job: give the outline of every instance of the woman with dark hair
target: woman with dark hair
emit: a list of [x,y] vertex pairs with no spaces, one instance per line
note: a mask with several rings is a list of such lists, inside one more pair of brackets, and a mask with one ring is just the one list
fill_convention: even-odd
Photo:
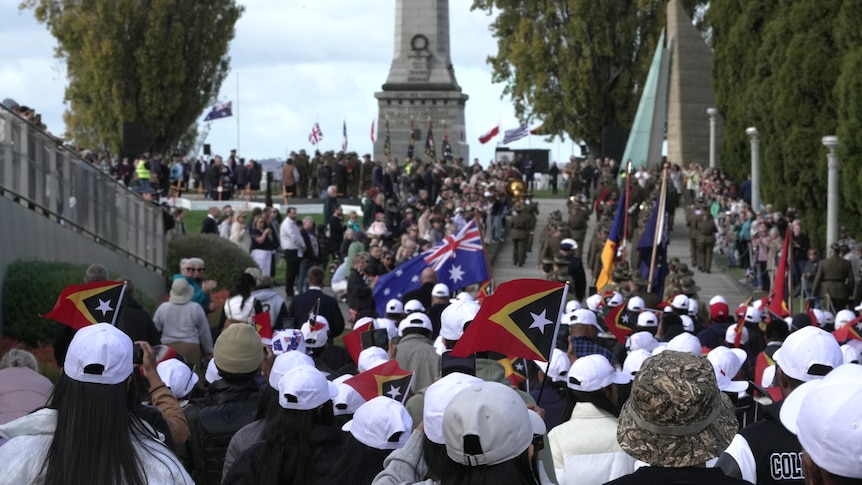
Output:
[[617,386],[629,383],[631,379],[629,374],[615,371],[606,357],[596,354],[579,357],[568,371],[568,391],[567,402],[562,417],[562,424],[552,429],[548,434],[556,475],[563,482],[590,485],[600,485],[634,471],[634,460],[624,453],[617,442],[617,421],[620,411]]
[[[64,368],[47,407],[0,427],[0,436],[11,439],[0,448],[0,476],[5,483],[96,484],[194,483],[175,456],[158,438],[152,428],[131,412],[137,401],[134,386],[130,385],[133,368],[133,345],[129,337],[112,325],[101,322],[78,330],[69,347]],[[151,353],[146,365],[152,367],[153,379],[160,382]],[[163,383],[150,390],[154,392],[165,387]]]
[[255,298],[251,294],[256,287],[256,278],[248,273],[242,273],[240,276],[236,286],[224,304],[223,311],[220,321],[220,327],[222,331],[229,326],[235,323],[242,323],[253,324],[253,316],[263,311],[262,304]]
[[410,436],[412,428],[412,419],[402,404],[388,397],[382,396],[373,399],[360,406],[355,413],[352,420],[347,422],[341,429],[348,432],[344,451],[330,476],[331,482],[343,485],[366,485],[372,482],[374,478],[383,468],[384,459],[390,455],[393,450],[403,447]]
[[337,389],[313,366],[301,365],[291,369],[279,379],[278,400],[280,409],[263,432],[263,440],[243,452],[225,476],[223,484],[271,484],[294,483],[298,484],[325,483],[334,457],[341,455],[341,433],[333,424],[332,398],[337,396]]

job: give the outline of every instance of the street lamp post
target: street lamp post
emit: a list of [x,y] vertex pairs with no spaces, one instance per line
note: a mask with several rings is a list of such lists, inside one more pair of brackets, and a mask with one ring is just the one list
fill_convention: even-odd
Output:
[[838,186],[838,175],[839,163],[836,150],[839,145],[839,141],[837,136],[823,136],[822,143],[829,150],[827,155],[828,165],[827,207],[827,232],[826,236],[827,250],[824,254],[828,254],[828,250],[838,239],[838,203],[839,199]]
[[750,137],[751,149],[751,201],[752,209],[756,214],[760,209],[760,176],[759,165],[760,161],[759,150],[759,135],[758,130],[754,127],[750,127],[746,129],[746,134]]
[[711,107],[706,110],[709,117],[710,138],[709,139],[709,167],[712,169],[716,168],[716,120],[718,111],[715,107]]

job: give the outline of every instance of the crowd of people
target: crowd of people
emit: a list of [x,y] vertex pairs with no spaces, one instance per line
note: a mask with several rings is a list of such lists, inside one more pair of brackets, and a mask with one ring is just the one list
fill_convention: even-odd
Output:
[[[82,476],[99,483],[255,483],[434,484],[823,483],[862,483],[859,398],[862,393],[862,330],[850,296],[840,298],[825,267],[815,268],[812,287],[835,312],[816,309],[784,317],[764,298],[733,305],[720,295],[700,303],[694,273],[685,262],[670,258],[663,293],[651,291],[635,251],[604,269],[601,254],[621,192],[615,181],[620,169],[612,160],[569,164],[562,173],[569,199],[568,215],[553,211],[540,229],[538,204],[527,194],[514,197],[505,189],[520,170],[516,164],[462,167],[459,160],[406,167],[369,163],[371,185],[361,193],[361,212],[344,214],[339,200],[349,196],[334,181],[319,187],[324,203],[324,224],[299,218],[295,207],[259,209],[249,215],[228,207],[211,209],[201,230],[231,240],[251,254],[257,265],[236,276],[224,305],[214,304],[203,259],[181,259],[167,298],[151,317],[127,298],[115,326],[99,323],[75,332],[58,324],[56,358],[64,372],[52,393],[23,351],[2,360],[0,401],[0,475],[18,483],[75,481]],[[379,303],[371,295],[378,278],[474,220],[481,221],[488,243],[508,236],[516,241],[512,263],[522,266],[525,252],[537,250],[543,276],[571,285],[556,341],[546,363],[489,352],[476,354],[466,363],[448,356],[483,306],[473,291],[445,286],[430,267],[421,273],[419,289]],[[694,167],[669,169],[669,213],[682,206],[691,243],[690,267],[704,274],[713,270],[712,255],[732,245],[736,262],[744,259],[734,228],[746,221],[771,221],[765,231],[802,233],[792,211],[750,210],[723,174]],[[635,248],[660,193],[660,171],[633,171],[626,237]],[[409,389],[379,387],[379,396],[367,400],[347,380],[389,364],[414,374]],[[382,331],[385,339],[352,349],[336,340],[352,328]],[[107,280],[106,268],[92,264],[84,282]],[[3,390],[21,389],[15,408],[4,406]],[[270,339],[257,332],[262,316],[274,331]],[[293,193],[303,176],[289,162]],[[280,257],[287,263],[283,283],[274,272]],[[517,323],[525,335],[541,331],[527,321]],[[773,281],[768,264],[756,283]],[[323,291],[329,270],[334,297]],[[602,288],[594,288],[602,272],[610,277]],[[588,224],[596,224],[592,241],[586,241]],[[338,300],[343,295],[349,311],[346,319]],[[103,419],[107,408],[127,410]],[[72,438],[96,445],[74,447]],[[735,234],[732,242],[721,239],[728,230]],[[285,284],[285,298],[273,289]]]

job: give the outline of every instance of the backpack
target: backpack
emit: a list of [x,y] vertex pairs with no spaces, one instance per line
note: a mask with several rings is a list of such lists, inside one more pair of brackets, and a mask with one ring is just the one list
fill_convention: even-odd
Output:
[[243,399],[199,408],[198,423],[188,440],[192,450],[192,460],[191,475],[197,485],[208,484],[217,485],[221,483],[225,456],[230,442],[235,433],[248,424],[256,420],[258,408],[258,399]]

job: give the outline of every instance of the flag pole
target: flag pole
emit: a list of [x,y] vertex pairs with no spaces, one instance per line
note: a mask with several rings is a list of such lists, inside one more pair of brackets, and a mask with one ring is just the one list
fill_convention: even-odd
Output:
[[237,153],[242,153],[240,149],[240,108],[239,103],[240,105],[239,88],[239,71],[236,74],[236,87],[237,91],[236,95],[237,101],[236,111],[237,133]]
[[126,289],[127,285],[127,281],[123,281],[123,286],[120,293],[114,314],[112,318],[111,325],[114,326],[116,325],[116,322],[124,296]]
[[653,281],[655,273],[655,266],[659,242],[663,232],[667,187],[667,175],[668,165],[666,162],[662,170],[662,178],[660,192],[659,205],[653,244],[649,269],[649,274],[647,292],[650,293],[652,292]]
[[[554,348],[555,348],[561,323],[561,319],[564,313],[567,300],[567,295],[569,287],[568,283],[565,283],[563,287],[563,293],[559,311],[554,329],[551,351],[550,351],[547,364],[545,370],[545,379],[548,379],[548,373],[551,363]],[[543,384],[540,388],[539,394],[536,399],[537,407],[541,401],[544,387]],[[529,387],[527,391],[529,393]]]
[[631,187],[630,183],[631,175],[631,161],[629,160],[626,165],[626,173],[625,177],[626,181],[625,192],[625,210],[623,224],[622,240],[621,257],[621,261],[627,261],[627,251],[628,229],[629,210],[630,198],[630,191]]

